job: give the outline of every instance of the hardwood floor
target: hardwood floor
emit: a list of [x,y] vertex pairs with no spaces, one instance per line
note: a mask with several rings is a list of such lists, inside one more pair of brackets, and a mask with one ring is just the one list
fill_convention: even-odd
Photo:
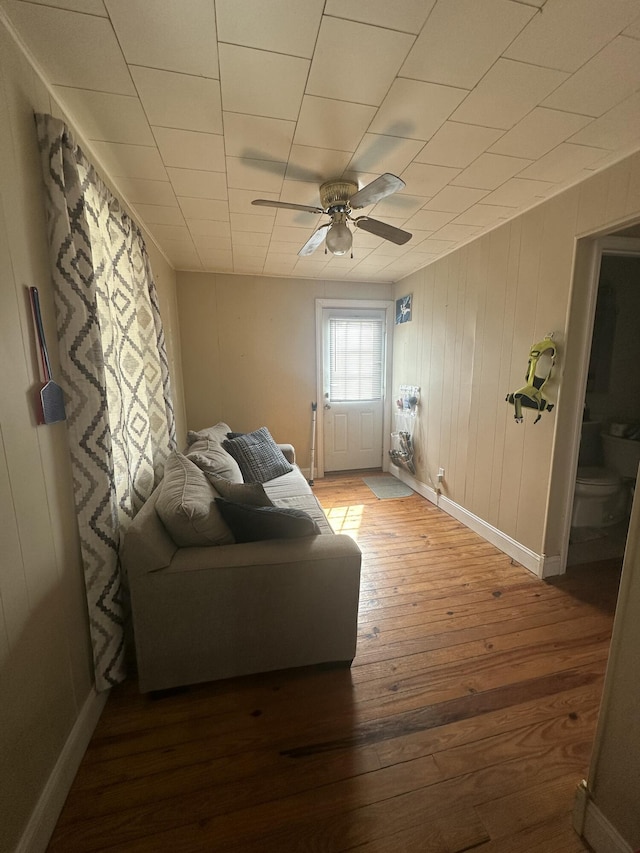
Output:
[[354,534],[364,553],[358,651],[352,669],[313,669],[274,673],[200,686],[157,699],[140,696],[133,680],[113,690],[48,848],[53,853],[88,851],[224,851],[228,853],[331,853],[352,850],[364,853],[568,853],[586,850],[570,826],[574,791],[588,767],[609,644],[620,571],[614,562],[574,569],[556,582],[544,583],[418,495],[396,500],[377,500],[358,475],[337,475],[316,481],[314,489],[337,530]]

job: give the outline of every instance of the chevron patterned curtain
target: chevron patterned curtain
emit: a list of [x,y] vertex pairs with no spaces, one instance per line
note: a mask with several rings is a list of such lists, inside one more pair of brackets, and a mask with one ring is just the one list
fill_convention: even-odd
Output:
[[154,282],[141,232],[96,173],[63,122],[48,115],[37,114],[36,123],[44,173],[61,368],[60,384],[64,387],[69,439],[97,689],[105,690],[125,678],[125,626],[128,614],[119,558],[119,546],[127,526],[156,485],[167,455],[175,446],[175,427],[165,343]]

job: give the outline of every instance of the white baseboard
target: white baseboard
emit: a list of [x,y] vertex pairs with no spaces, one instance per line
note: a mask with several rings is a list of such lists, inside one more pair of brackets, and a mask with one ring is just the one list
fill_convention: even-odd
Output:
[[617,830],[603,814],[595,803],[590,797],[590,793],[584,781],[577,789],[574,810],[574,819],[573,824],[576,831],[589,845],[595,853],[633,853],[632,847],[625,841]]
[[545,578],[562,573],[562,566],[560,557],[541,555],[534,552],[458,504],[420,481],[405,470],[391,463],[390,472],[424,497],[452,516],[520,564],[541,578]]
[[83,706],[50,776],[31,815],[30,819],[16,848],[14,853],[44,853],[47,847],[77,771],[108,698],[108,692],[97,693],[93,688]]

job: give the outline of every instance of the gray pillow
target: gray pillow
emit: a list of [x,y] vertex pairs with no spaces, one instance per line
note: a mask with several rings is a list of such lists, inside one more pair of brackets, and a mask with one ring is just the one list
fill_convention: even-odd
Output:
[[222,446],[232,455],[239,465],[244,481],[248,483],[258,482],[263,483],[294,470],[273,439],[265,426],[253,432],[223,441]]
[[204,472],[218,475],[233,482],[242,483],[243,477],[239,465],[235,460],[218,442],[208,439],[198,439],[188,447],[185,455]]
[[220,498],[216,498],[216,503],[223,518],[230,528],[236,541],[240,543],[285,538],[300,538],[319,534],[321,530],[311,517],[301,510],[271,506],[259,507],[236,503]]
[[230,529],[224,521],[215,502],[218,494],[201,470],[181,453],[174,451],[168,457],[165,463],[164,473],[155,507],[158,515],[175,544],[181,547],[204,546],[230,544],[234,541]]
[[273,503],[266,493],[261,483],[236,483],[205,471],[205,475],[209,480],[218,494],[223,498],[229,501],[242,504],[256,506],[273,506]]
[[230,428],[227,424],[220,422],[219,423],[211,427],[196,431],[188,430],[187,437],[187,442],[190,447],[195,442],[202,439],[210,440],[215,442],[220,443],[226,438]]

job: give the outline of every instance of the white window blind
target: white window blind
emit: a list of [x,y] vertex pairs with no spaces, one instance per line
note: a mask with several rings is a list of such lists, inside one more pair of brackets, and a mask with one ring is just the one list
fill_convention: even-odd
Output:
[[329,318],[329,385],[330,399],[337,402],[372,400],[382,399],[384,320],[375,318],[335,318]]

